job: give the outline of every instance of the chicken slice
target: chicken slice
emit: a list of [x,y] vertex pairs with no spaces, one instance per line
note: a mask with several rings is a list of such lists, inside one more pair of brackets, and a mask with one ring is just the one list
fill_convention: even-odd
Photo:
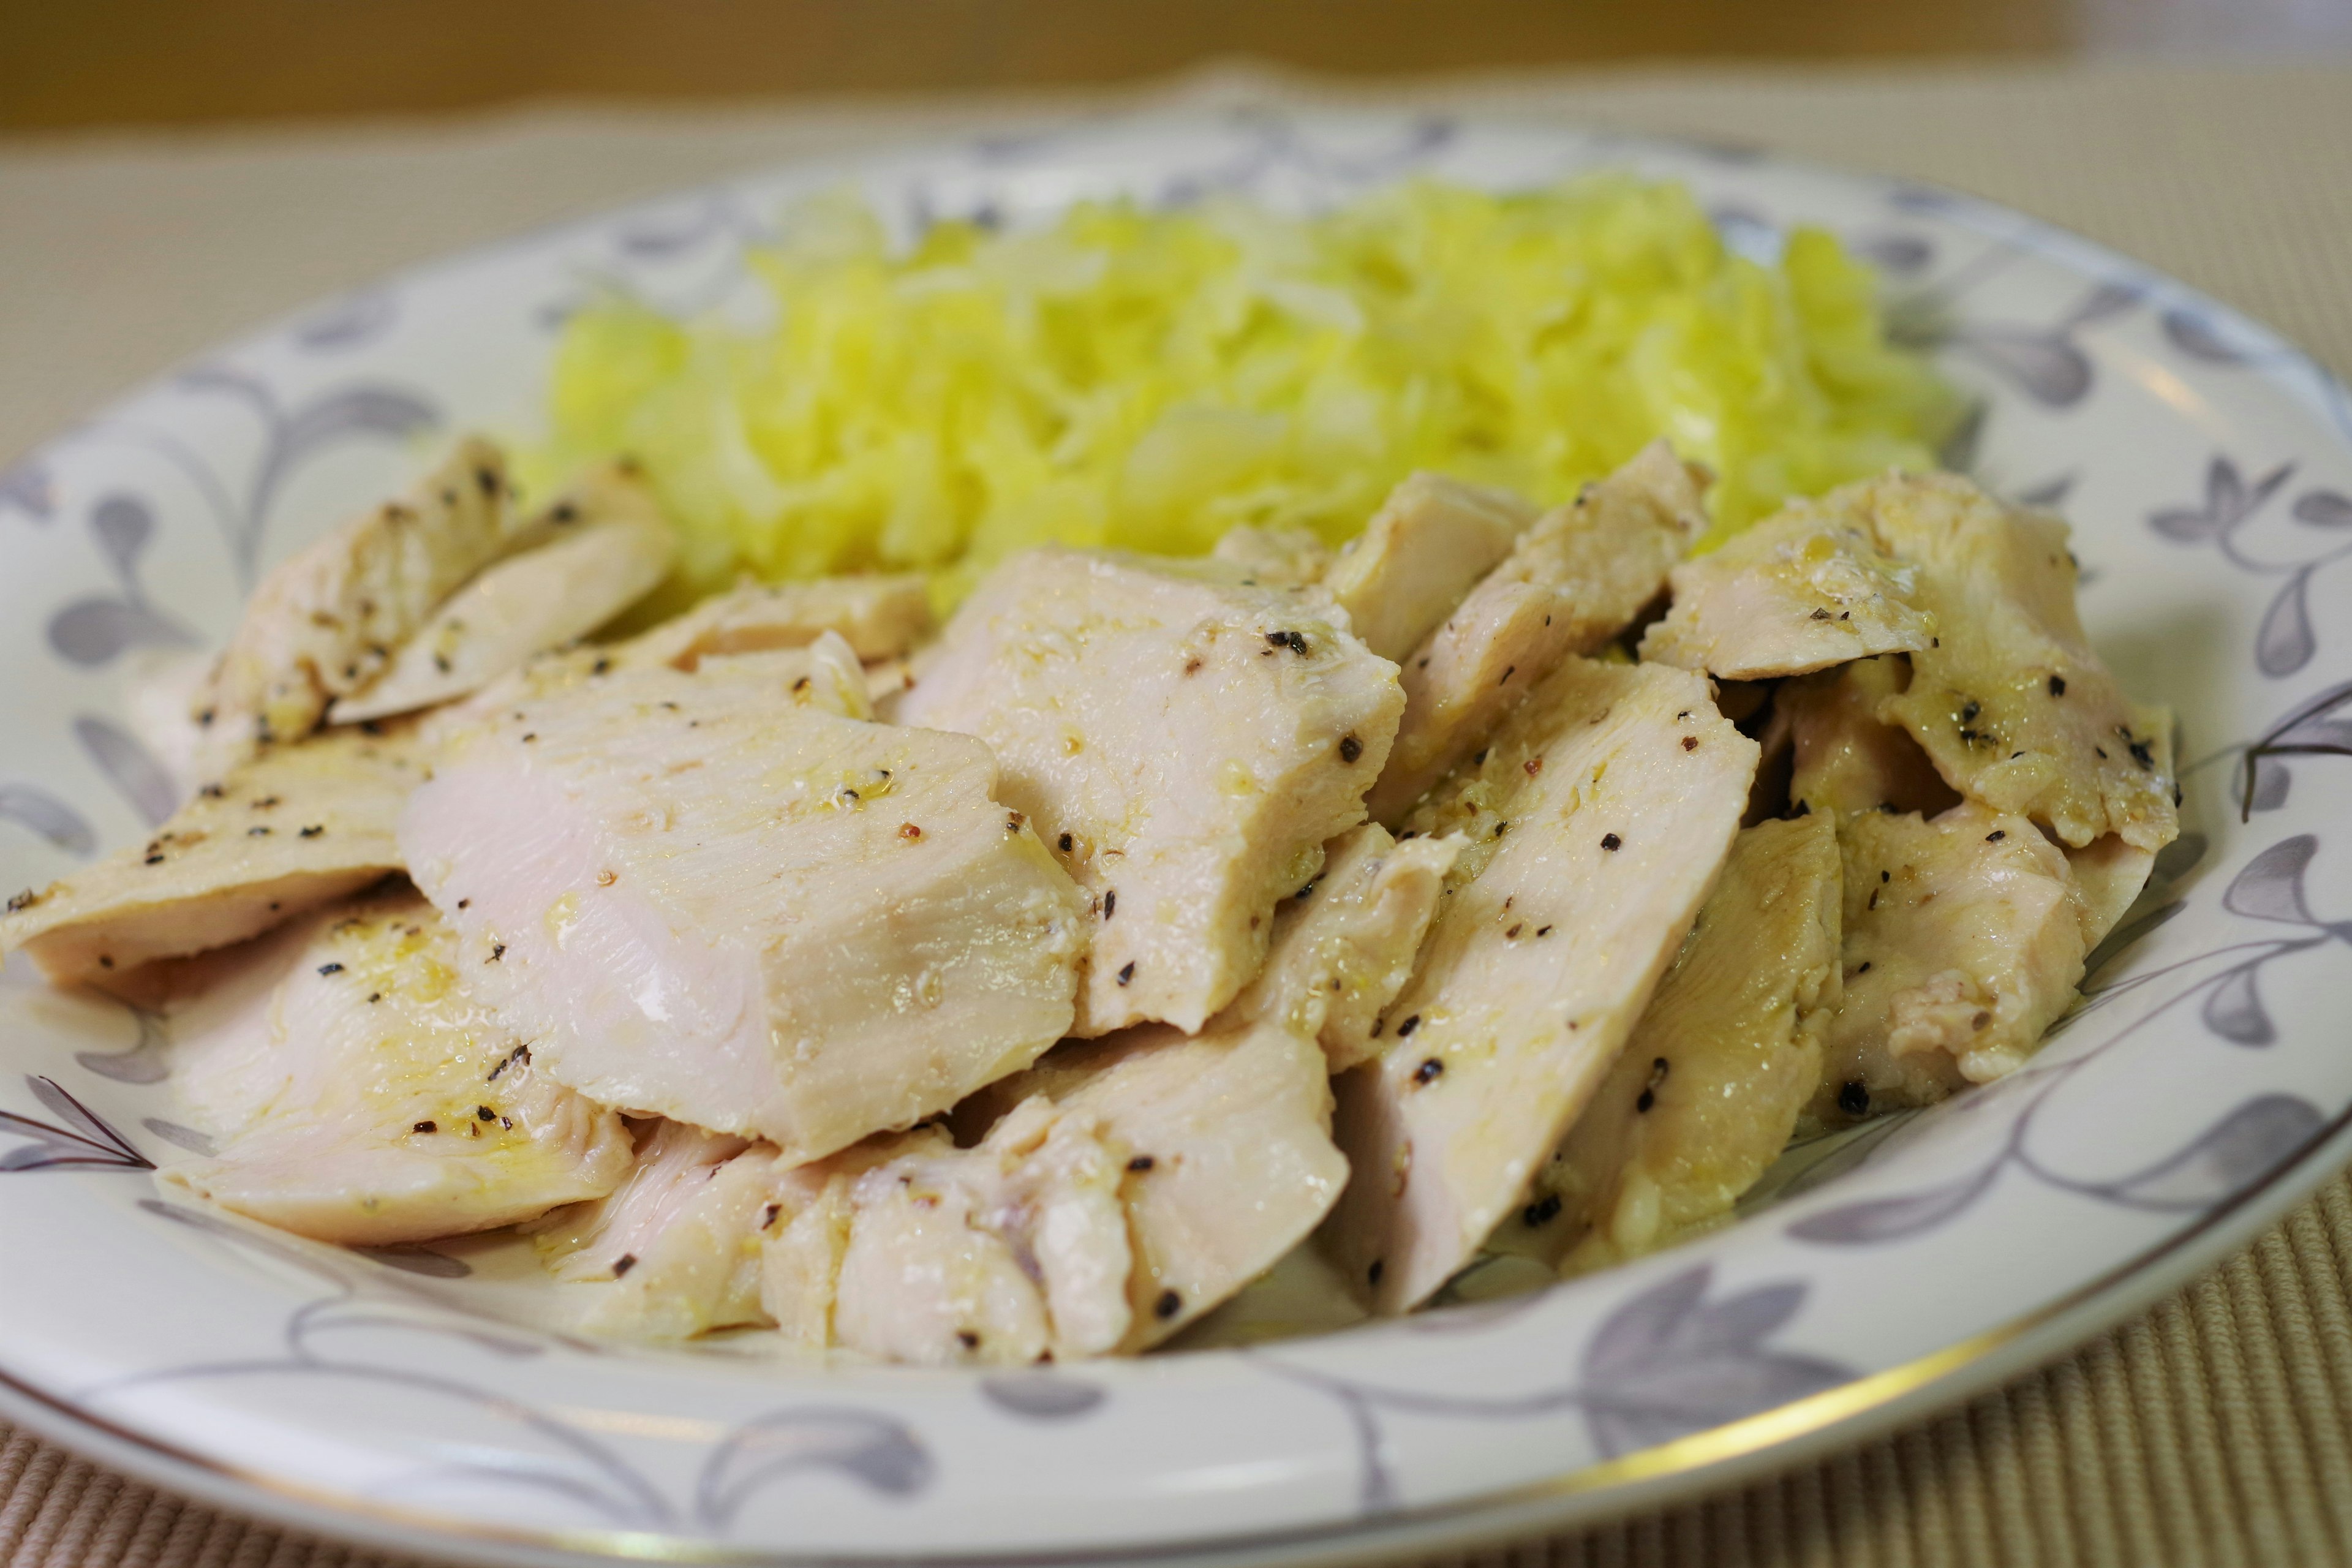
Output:
[[[2144,889],[2155,869],[2157,851],[2134,845],[2118,835],[2109,834],[2080,847],[2066,847],[2064,851],[2084,903],[2086,947],[2094,948],[2121,923]],[[2135,731],[2147,737],[2158,771],[2167,777],[2174,776],[2174,721],[2170,710],[2133,704]]]
[[394,832],[404,801],[423,773],[408,736],[345,731],[270,749],[198,792],[147,841],[38,891],[18,893],[0,921],[0,952],[23,949],[56,984],[102,983],[149,961],[236,943],[307,910],[358,891],[403,866]]
[[1416,954],[1439,905],[1448,873],[1465,845],[1460,837],[1414,837],[1400,843],[1380,826],[1367,823],[1335,838],[1327,847],[1324,867],[1307,886],[1277,906],[1268,958],[1259,975],[1219,1017],[1221,1022],[1270,1021],[1320,1043],[1335,1073],[1373,1055],[1372,1025],[1410,978]]
[[338,529],[275,567],[257,586],[212,677],[197,696],[194,712],[209,737],[200,772],[210,775],[246,758],[259,745],[304,737],[317,728],[332,700],[362,690],[393,663],[394,650],[425,623],[436,607],[478,570],[537,537],[510,508],[502,455],[490,443],[469,437],[404,500],[394,501]]
[[706,600],[689,611],[646,632],[628,645],[631,662],[668,664],[690,671],[701,658],[714,654],[748,653],[802,647],[830,631],[845,639],[862,660],[879,660],[906,655],[930,634],[934,622],[924,576],[908,574],[835,576],[779,584],[747,584]]
[[667,574],[675,552],[675,538],[649,492],[631,470],[610,468],[592,472],[545,510],[538,525],[550,533],[550,542],[491,564],[449,596],[417,632],[402,644],[384,673],[354,694],[338,698],[327,710],[328,722],[339,724],[384,717],[447,701],[479,689],[542,650],[562,647],[593,632],[651,590]]
[[454,935],[422,898],[408,890],[328,909],[253,947],[182,965],[209,982],[192,1005],[173,1009],[174,1086],[191,1122],[215,1142],[215,1155],[164,1169],[158,1180],[252,1218],[321,1241],[367,1246],[415,1242],[506,1226],[611,1192],[630,1167],[630,1142],[618,1117],[537,1073],[528,1047],[464,989]]
[[1885,702],[1882,715],[1908,728],[1951,785],[1971,800],[2046,824],[2064,844],[2079,847],[2109,832],[2145,850],[2161,848],[2179,830],[2172,780],[2116,683],[2089,647],[2074,607],[2075,570],[2063,522],[2014,510],[1955,475],[1894,476],[1836,491],[1820,504],[1827,510],[1866,521],[1885,551],[1918,568],[1916,602],[1936,618],[1937,637],[1912,656],[1913,678],[1902,694]]
[[567,1300],[577,1326],[588,1332],[636,1340],[677,1342],[712,1330],[762,1323],[761,1226],[769,1213],[777,1163],[773,1149],[670,1121],[643,1127],[635,1160],[608,1196],[553,1214],[537,1229],[541,1261],[559,1280],[590,1286]]
[[1915,606],[1918,570],[1881,553],[1869,530],[1842,512],[1801,499],[1704,556],[1680,563],[1671,573],[1673,605],[1668,616],[1647,629],[1640,657],[1739,680],[1801,675],[1861,658],[1927,648],[1937,631],[1936,620]]
[[1794,747],[1789,797],[1810,809],[1855,813],[1891,805],[1899,811],[1939,812],[1959,800],[1910,733],[1878,716],[1909,681],[1904,660],[1885,656],[1785,683],[1775,691],[1773,723],[1785,727]]
[[[1092,1112],[1055,1104],[1040,1096],[1017,1106],[974,1149],[959,1151],[942,1142],[879,1163],[846,1181],[851,1222],[838,1258],[832,1321],[834,1342],[879,1359],[920,1364],[967,1363],[1025,1364],[1045,1356],[1066,1361],[1104,1353],[1122,1343],[1131,1324],[1129,1225],[1120,1197],[1129,1153]],[[770,1253],[780,1270],[796,1261],[788,1242]]]
[[1427,640],[1483,575],[1505,560],[1538,513],[1524,498],[1423,471],[1410,475],[1395,488],[1359,537],[1348,544],[1321,580],[1347,611],[1356,633],[1375,654],[1401,664]]
[[1821,1079],[1822,1037],[1840,994],[1841,863],[1834,820],[1825,814],[1751,826],[1737,837],[1715,890],[1613,1068],[1535,1184],[1524,1209],[1504,1221],[1490,1247],[1528,1250],[1571,1273],[1607,1267],[1677,1241],[1720,1221],[1780,1152]]
[[896,710],[900,722],[980,736],[997,752],[1004,801],[1030,816],[1092,901],[1097,922],[1075,1033],[1090,1037],[1146,1019],[1196,1029],[1237,993],[1263,963],[1276,902],[1314,875],[1326,840],[1363,819],[1361,794],[1386,757],[1402,700],[1393,666],[1365,650],[1327,594],[1244,584],[1238,569],[1223,563],[1164,563],[1045,547],[1001,565],[955,616]]
[[774,1142],[791,1163],[810,1160],[948,1108],[982,1085],[1023,1068],[1067,1031],[1087,936],[1083,900],[1022,818],[991,800],[997,771],[986,747],[965,737],[867,723],[793,702],[792,653],[709,659],[695,675],[667,668],[609,672],[506,705],[447,733],[399,826],[413,877],[464,935],[474,986],[528,1037],[546,1071],[604,1102]]
[[1338,1139],[1355,1173],[1328,1231],[1334,1253],[1382,1311],[1402,1311],[1425,1299],[1465,1264],[1525,1191],[1605,1076],[1696,915],[1739,826],[1759,751],[1716,711],[1704,677],[1662,666],[1633,666],[1571,658],[1547,680],[1489,745],[1475,777],[1444,809],[1480,827],[1430,937],[1419,971],[1377,1026],[1384,1053],[1338,1079]]
[[1330,1138],[1331,1098],[1326,1059],[1314,1040],[1278,1025],[1223,1020],[1193,1037],[1160,1025],[1135,1027],[1106,1040],[1065,1043],[1029,1071],[992,1088],[959,1117],[984,1117],[1043,1094],[1066,1114],[1092,1116],[1105,1143],[1128,1150],[1121,1188],[1134,1258],[1127,1287],[1132,1319],[1118,1348],[1131,1354],[1158,1344],[1258,1278],[1313,1231],[1337,1200],[1347,1178],[1347,1163]]
[[1271,528],[1243,524],[1229,529],[1218,541],[1213,551],[1213,558],[1241,567],[1250,580],[1280,587],[1304,587],[1322,581],[1331,563],[1330,552],[1312,531],[1297,528]]
[[1416,800],[1481,742],[1524,695],[1569,656],[1591,652],[1625,629],[1666,584],[1669,570],[1705,530],[1701,472],[1687,467],[1662,441],[1654,442],[1608,479],[1588,487],[1575,502],[1540,517],[1402,667],[1406,703],[1393,750],[1367,802],[1371,818],[1391,826],[1402,820]]
[[1810,1114],[1822,1124],[1840,1125],[1877,1110],[1930,1103],[1966,1085],[1997,1079],[2022,1063],[2074,998],[2087,951],[2087,912],[2063,854],[2027,819],[1969,801],[1933,818],[1874,811],[1842,819],[1839,829],[1844,868],[1843,950],[1844,994],[1825,1037],[1823,1079]]

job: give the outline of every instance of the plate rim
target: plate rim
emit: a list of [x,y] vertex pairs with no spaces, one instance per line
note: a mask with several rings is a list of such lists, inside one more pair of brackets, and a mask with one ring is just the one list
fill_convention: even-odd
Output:
[[[115,1423],[0,1368],[0,1417],[146,1482],[229,1510],[326,1537],[486,1563],[574,1563],[627,1558],[658,1562],[780,1564],[790,1568],[907,1563],[931,1568],[1006,1568],[1010,1563],[1126,1564],[1360,1562],[1474,1547],[1509,1537],[1588,1528],[1675,1499],[1696,1500],[1869,1439],[2053,1362],[2241,1250],[2352,1162],[2352,1108],[2346,1109],[2273,1169],[2175,1232],[2044,1305],[1906,1362],[1763,1413],[1506,1489],[1318,1524],[1139,1543],[961,1553],[920,1550],[789,1552],[678,1532],[507,1526],[360,1497],[231,1464]],[[688,184],[669,185],[411,262],[293,308],[162,367],[5,465],[35,464],[92,420],[222,353],[268,341],[339,300],[424,279],[499,253],[596,229],[638,210],[778,178],[856,178],[900,159],[1012,135],[1061,133],[1091,125],[1125,132],[1198,129],[1269,118],[1296,128],[1441,122],[1601,143],[1615,149],[1714,155],[1806,176],[1931,194],[1942,216],[1979,229],[1996,222],[2008,237],[2057,242],[2054,258],[2072,269],[2088,264],[2161,286],[2169,297],[2287,357],[2312,378],[2305,388],[2272,361],[2249,370],[2313,412],[2352,449],[2352,392],[2327,364],[2261,317],[2066,226],[1935,181],[1779,151],[1759,142],[1549,119],[1529,111],[1442,112],[1404,105],[1250,102],[1041,115],[963,132],[887,136],[862,148],[761,163]]]

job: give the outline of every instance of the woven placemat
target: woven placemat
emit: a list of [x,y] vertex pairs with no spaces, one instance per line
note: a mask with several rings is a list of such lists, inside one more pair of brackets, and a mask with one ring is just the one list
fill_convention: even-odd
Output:
[[[1473,1560],[1532,1564],[2323,1563],[2352,1558],[2352,1183],[2341,1176],[2252,1248],[2138,1321],[2007,1389],[1892,1438],[1704,1502]],[[495,120],[166,142],[133,138],[0,142],[0,464],[131,383],[230,332],[407,261],[645,192],[780,159],[1068,110],[1080,100],[998,99],[687,115],[551,110]],[[2118,68],[1523,78],[1421,83],[1388,89],[1386,100],[1723,136],[1955,184],[2067,224],[2180,276],[2265,319],[2343,371],[2352,371],[2352,66],[2200,69]],[[387,1560],[185,1503],[0,1426],[0,1563],[8,1568],[371,1568]],[[1327,96],[1310,84],[1227,70],[1152,95],[1218,101]]]

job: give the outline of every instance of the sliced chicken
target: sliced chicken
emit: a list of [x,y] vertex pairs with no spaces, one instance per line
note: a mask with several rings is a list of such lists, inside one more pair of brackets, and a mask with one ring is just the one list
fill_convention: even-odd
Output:
[[1402,664],[1428,639],[1479,579],[1505,560],[1538,513],[1532,504],[1508,492],[1475,486],[1437,474],[1416,471],[1397,486],[1358,538],[1347,545],[1321,580],[1349,614],[1355,633],[1379,656]]
[[389,668],[356,694],[338,698],[327,710],[328,722],[338,724],[384,717],[452,700],[522,665],[533,654],[569,644],[603,626],[659,584],[676,554],[674,536],[649,491],[632,471],[612,467],[587,475],[542,512],[537,525],[551,533],[549,542],[490,565],[448,597],[419,630],[400,646]]
[[363,689],[393,663],[395,649],[427,622],[436,606],[481,568],[537,537],[510,506],[502,455],[488,442],[469,437],[405,500],[391,502],[340,528],[282,563],[264,578],[248,601],[241,622],[192,710],[208,738],[200,771],[211,776],[271,742],[299,739],[317,729],[331,700]]
[[172,1009],[173,1085],[189,1121],[215,1142],[215,1155],[166,1168],[158,1180],[238,1213],[318,1240],[364,1246],[413,1242],[507,1226],[609,1193],[630,1169],[630,1141],[617,1116],[551,1081],[534,1068],[529,1047],[465,990],[454,935],[421,897],[407,890],[321,910],[256,945],[182,963],[183,978],[208,982],[194,1002]]
[[[2085,911],[2085,945],[2094,948],[2119,925],[2145,889],[2154,870],[2158,852],[2134,845],[2118,835],[2110,834],[2080,847],[2064,848]],[[2148,737],[2158,770],[2168,777],[2174,775],[2173,717],[2169,710],[2133,704],[2135,731]]]
[[507,705],[446,734],[399,828],[412,876],[464,935],[473,985],[530,1039],[545,1071],[604,1102],[773,1142],[795,1163],[947,1109],[980,1086],[1023,1068],[1067,1031],[1086,939],[1085,903],[1021,816],[991,800],[998,774],[986,747],[964,737],[871,724],[795,703],[791,653],[710,659],[694,675],[666,668],[609,672]]
[[1312,1232],[1336,1202],[1347,1179],[1347,1163],[1330,1139],[1331,1097],[1325,1058],[1314,1040],[1277,1025],[1220,1022],[1196,1037],[1158,1025],[1137,1027],[1103,1041],[1066,1043],[1028,1072],[992,1088],[973,1110],[983,1112],[1043,1094],[1065,1113],[1096,1117],[1099,1138],[1129,1150],[1121,1190],[1135,1258],[1128,1287],[1132,1320],[1118,1349],[1134,1353],[1159,1343],[1259,1277]]
[[1861,658],[1927,648],[1937,630],[1937,621],[1916,605],[1918,570],[1880,552],[1870,530],[1840,510],[1800,500],[1706,554],[1682,563],[1671,574],[1673,605],[1667,616],[1649,628],[1641,643],[1641,658],[1707,672],[1722,679],[1753,679],[1804,674]]
[[1667,1245],[1718,1223],[1780,1152],[1821,1079],[1822,1037],[1840,994],[1841,865],[1835,823],[1824,814],[1755,826],[1738,836],[1717,887],[1616,1063],[1537,1182],[1520,1213],[1507,1218],[1489,1245],[1532,1252],[1572,1273],[1607,1267]]
[[1607,479],[1587,487],[1575,502],[1539,518],[1402,667],[1406,704],[1393,752],[1367,801],[1371,818],[1391,826],[1401,821],[1423,794],[1478,745],[1521,698],[1569,656],[1591,652],[1625,629],[1666,584],[1669,571],[1705,530],[1701,472],[1685,466],[1663,441],[1654,443]]
[[[1024,1364],[1045,1357],[1068,1361],[1110,1352],[1126,1339],[1133,1314],[1128,1294],[1132,1260],[1127,1215],[1120,1195],[1130,1154],[1095,1113],[1035,1098],[1015,1108],[971,1151],[940,1145],[902,1155],[850,1179],[846,1196],[853,1217],[839,1257],[832,1319],[835,1343],[880,1359],[924,1365],[963,1362]],[[790,1244],[772,1254],[782,1264],[793,1258]]]
[[1414,837],[1401,844],[1378,825],[1365,824],[1332,840],[1316,879],[1277,906],[1266,966],[1218,1018],[1224,1022],[1268,1021],[1319,1042],[1335,1073],[1373,1055],[1372,1026],[1410,978],[1418,950],[1439,905],[1448,871],[1465,846],[1460,837]]
[[153,960],[239,942],[310,908],[352,894],[403,866],[394,831],[405,798],[423,775],[415,744],[406,735],[346,731],[271,749],[205,787],[147,841],[43,889],[17,894],[0,921],[0,952],[22,948],[58,984],[103,983]]
[[1322,581],[1331,564],[1331,554],[1319,537],[1307,529],[1234,525],[1220,538],[1213,552],[1213,558],[1242,568],[1247,577],[1260,583],[1285,587],[1307,586]]
[[1844,868],[1843,994],[1826,1036],[1822,1084],[1810,1113],[1823,1124],[1839,1125],[1878,1110],[1930,1103],[1966,1085],[1998,1079],[2022,1063],[2073,1000],[2084,970],[2088,915],[2063,854],[2026,818],[1969,802],[1931,818],[1872,811],[1840,821]]
[[1244,585],[1238,569],[1222,563],[1165,563],[1046,547],[1001,565],[954,618],[896,710],[901,722],[979,736],[994,750],[1003,768],[1002,799],[1029,816],[1093,902],[1093,951],[1074,1033],[1091,1037],[1141,1020],[1163,1020],[1194,1030],[1234,996],[1263,962],[1276,902],[1315,875],[1325,841],[1363,819],[1362,791],[1382,765],[1402,702],[1393,666],[1365,650],[1325,593]]
[[2158,764],[2153,740],[2085,638],[2074,605],[2075,570],[2065,525],[2053,518],[2013,510],[1957,476],[1893,476],[1838,491],[1820,503],[1825,510],[1867,521],[1884,550],[1919,569],[1916,600],[1939,628],[1928,647],[1912,654],[1913,679],[1882,711],[1911,731],[1949,784],[1974,802],[2045,823],[2063,843],[2077,848],[2109,832],[2143,849],[2160,849],[2179,830],[2172,777]]
[[681,1341],[709,1331],[766,1322],[761,1299],[761,1225],[769,1217],[777,1162],[772,1149],[673,1121],[657,1121],[642,1130],[642,1146],[610,1196],[550,1215],[537,1235],[541,1260],[559,1279],[590,1286],[566,1300],[578,1327],[591,1332],[645,1341]]
[[927,584],[919,574],[835,576],[772,585],[750,583],[706,600],[683,615],[651,629],[629,645],[632,662],[662,663],[690,670],[705,656],[772,651],[805,647],[828,631],[843,637],[863,661],[903,657],[930,634],[934,624]]
[[1959,799],[1908,731],[1880,717],[1888,702],[1902,692],[1910,676],[1902,658],[1888,657],[1865,660],[1781,685],[1774,695],[1774,726],[1785,728],[1794,748],[1789,797],[1811,809],[1853,813],[1883,807],[1934,814]]
[[1384,1053],[1339,1079],[1338,1139],[1356,1173],[1328,1233],[1334,1253],[1382,1311],[1401,1311],[1424,1300],[1470,1259],[1591,1100],[1689,929],[1738,829],[1759,751],[1716,711],[1704,677],[1671,668],[1570,658],[1489,742],[1477,772],[1445,810],[1477,829],[1413,978],[1376,1026]]

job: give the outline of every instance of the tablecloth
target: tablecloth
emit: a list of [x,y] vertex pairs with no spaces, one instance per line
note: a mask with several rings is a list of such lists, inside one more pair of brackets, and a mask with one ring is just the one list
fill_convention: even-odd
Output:
[[[2053,1366],[1901,1435],[1708,1500],[1477,1557],[1478,1563],[2284,1563],[2352,1561],[2352,1179],[2340,1174],[2291,1218],[2208,1278]],[[562,105],[491,117],[158,138],[138,134],[0,141],[0,465],[139,380],[226,335],[401,264],[664,187],[790,158],[1102,108],[1103,95],[735,106],[687,112]],[[2254,313],[2352,374],[2352,62],[2211,68],[2141,64],[1492,76],[1346,89],[1231,67],[1121,97],[1119,101],[1276,102],[1347,98],[1702,134],[1948,183],[2053,218],[2166,268]],[[381,1559],[182,1501],[0,1426],[0,1563],[17,1568],[370,1568]]]

